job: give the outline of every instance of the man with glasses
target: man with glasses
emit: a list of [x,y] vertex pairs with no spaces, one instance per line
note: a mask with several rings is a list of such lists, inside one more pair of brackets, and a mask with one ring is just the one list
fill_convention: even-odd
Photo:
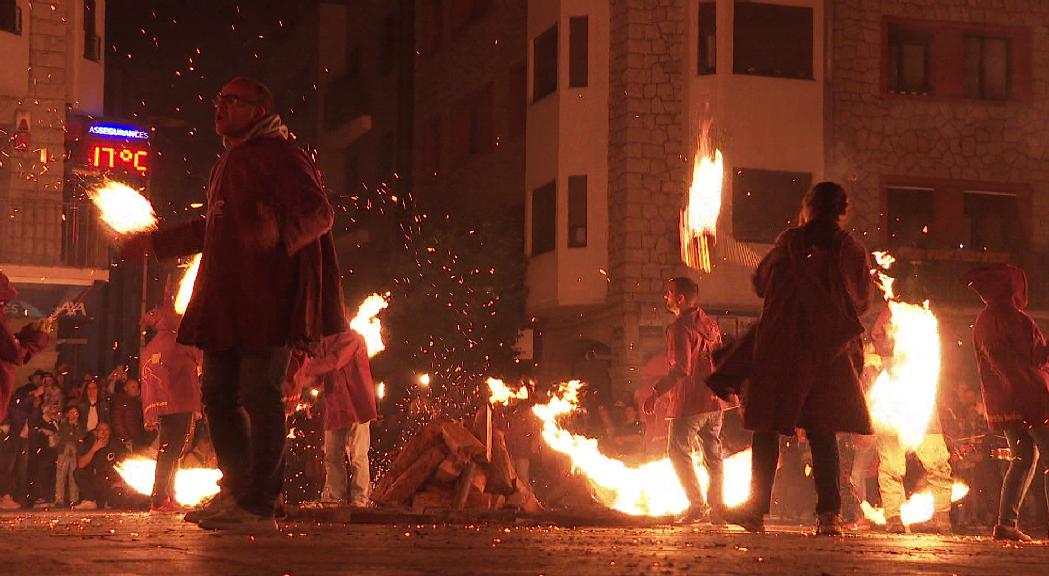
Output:
[[286,427],[281,388],[292,349],[314,347],[323,337],[347,329],[342,312],[342,289],[331,230],[334,216],[317,169],[309,157],[289,139],[288,129],[275,112],[274,98],[268,88],[254,79],[239,77],[227,84],[215,99],[215,127],[226,149],[209,176],[207,217],[130,240],[125,255],[151,248],[160,259],[203,252],[192,297],[178,331],[178,342],[203,349],[202,393],[204,408],[223,478],[221,493],[205,507],[189,512],[185,519],[206,528],[252,533],[276,529],[274,510],[283,482]]

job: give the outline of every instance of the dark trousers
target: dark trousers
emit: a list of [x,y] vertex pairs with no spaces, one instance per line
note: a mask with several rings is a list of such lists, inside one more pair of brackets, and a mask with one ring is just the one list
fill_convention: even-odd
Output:
[[174,483],[179,464],[191,437],[193,426],[193,414],[189,412],[163,415],[159,417],[159,444],[156,465],[154,485],[152,496],[152,503],[157,506],[163,505],[168,499],[174,497]]
[[1028,429],[1004,430],[1012,457],[1002,485],[998,520],[998,524],[1011,527],[1016,526],[1021,504],[1035,476],[1040,476],[1039,482],[1042,486],[1044,498],[1049,506],[1049,426],[1040,426]]
[[81,501],[89,500],[95,502],[100,509],[108,505],[112,507],[116,505],[119,499],[113,487],[117,476],[114,470],[109,466],[97,466],[93,463],[84,468],[79,468],[74,471],[74,477],[78,487]]
[[202,393],[205,413],[219,466],[223,474],[222,486],[232,494],[241,507],[256,514],[271,516],[283,485],[286,426],[282,394],[282,386],[290,356],[290,348],[285,347],[259,350],[204,351]]
[[27,485],[28,479],[28,440],[20,437],[16,434],[9,434],[6,438],[0,439],[0,495],[10,495],[15,501],[26,502],[28,495]]
[[[839,457],[836,434],[832,432],[828,433],[806,432],[806,436],[808,440],[812,457],[812,473],[815,483],[817,495],[816,514],[833,513],[840,513],[841,507]],[[764,515],[770,513],[772,498],[772,491],[779,459],[779,432],[760,431],[753,434],[752,471],[750,506],[753,513]]]

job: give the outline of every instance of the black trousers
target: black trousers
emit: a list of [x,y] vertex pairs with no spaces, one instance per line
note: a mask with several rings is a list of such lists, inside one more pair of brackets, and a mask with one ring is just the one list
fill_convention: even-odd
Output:
[[[808,440],[812,457],[812,473],[815,483],[817,495],[816,514],[841,512],[839,456],[836,433],[807,432],[806,436]],[[763,515],[770,513],[772,498],[773,486],[779,459],[779,432],[758,431],[753,433],[750,512]]]
[[0,495],[10,495],[15,501],[26,502],[28,495],[28,463],[29,459],[27,439],[21,437],[13,433],[0,438]]
[[290,348],[285,347],[259,350],[204,351],[202,392],[204,408],[219,467],[223,474],[222,486],[231,493],[242,508],[259,515],[272,515],[283,485],[286,426],[282,394],[282,386],[290,356]]
[[174,497],[174,486],[175,476],[179,468],[179,462],[185,451],[192,433],[193,425],[193,414],[189,412],[163,415],[159,417],[159,444],[156,465],[154,486],[152,496],[152,504],[158,506],[163,505],[168,499]]

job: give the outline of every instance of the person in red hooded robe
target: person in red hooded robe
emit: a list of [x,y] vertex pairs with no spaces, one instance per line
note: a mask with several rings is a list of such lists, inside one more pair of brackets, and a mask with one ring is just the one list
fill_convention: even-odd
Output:
[[202,353],[199,349],[177,343],[176,336],[181,318],[170,304],[151,309],[141,320],[142,327],[153,330],[155,334],[143,350],[140,380],[144,422],[147,429],[158,430],[158,449],[154,485],[151,501],[151,512],[178,512],[183,508],[174,501],[174,483],[180,460],[190,443],[194,423],[201,415],[201,391],[199,375]]
[[999,540],[1031,541],[1030,537],[1019,529],[1017,523],[1020,506],[1033,479],[1038,477],[1049,505],[1049,361],[1049,346],[1043,333],[1031,317],[1024,312],[1027,302],[1027,278],[1020,268],[1004,263],[977,268],[967,276],[967,284],[979,294],[985,304],[975,323],[973,340],[988,425],[1005,433],[1012,458],[1002,486],[998,519],[992,535]]
[[[321,393],[324,404],[324,457],[326,477],[321,502],[347,502],[354,507],[367,507],[370,503],[370,467],[368,453],[370,446],[370,422],[378,418],[375,394],[365,339],[352,329],[322,340],[318,356],[306,360],[301,375],[307,381],[318,379],[322,382]],[[350,484],[348,490],[346,460],[348,458]]]

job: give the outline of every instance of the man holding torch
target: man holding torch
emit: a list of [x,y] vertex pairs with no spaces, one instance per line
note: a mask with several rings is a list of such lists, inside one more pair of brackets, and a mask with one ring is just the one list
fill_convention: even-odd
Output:
[[[697,305],[699,286],[688,277],[677,277],[668,281],[665,296],[666,306],[676,317],[666,330],[668,372],[655,385],[642,407],[645,414],[654,414],[656,400],[663,394],[670,393],[670,402],[667,413],[669,424],[667,452],[691,505],[679,521],[683,523],[693,523],[708,520],[715,523],[723,523],[723,503],[722,499],[723,461],[720,435],[722,424],[722,404],[705,382],[713,370],[712,352],[721,342],[721,334],[716,321],[706,315]],[[692,439],[698,436],[703,454],[703,461],[710,478],[708,496],[705,502],[691,458]]]
[[207,529],[226,529],[245,532],[276,529],[274,510],[283,482],[286,425],[281,389],[292,348],[315,346],[323,337],[347,330],[343,312],[341,283],[331,230],[334,214],[315,164],[291,139],[276,110],[271,90],[256,80],[242,77],[230,81],[214,99],[216,129],[226,149],[211,171],[206,218],[131,238],[123,250],[126,257],[151,248],[160,259],[202,252],[193,292],[179,329],[178,342],[203,349],[202,395],[204,408],[222,475],[222,493],[205,507],[186,516]]

